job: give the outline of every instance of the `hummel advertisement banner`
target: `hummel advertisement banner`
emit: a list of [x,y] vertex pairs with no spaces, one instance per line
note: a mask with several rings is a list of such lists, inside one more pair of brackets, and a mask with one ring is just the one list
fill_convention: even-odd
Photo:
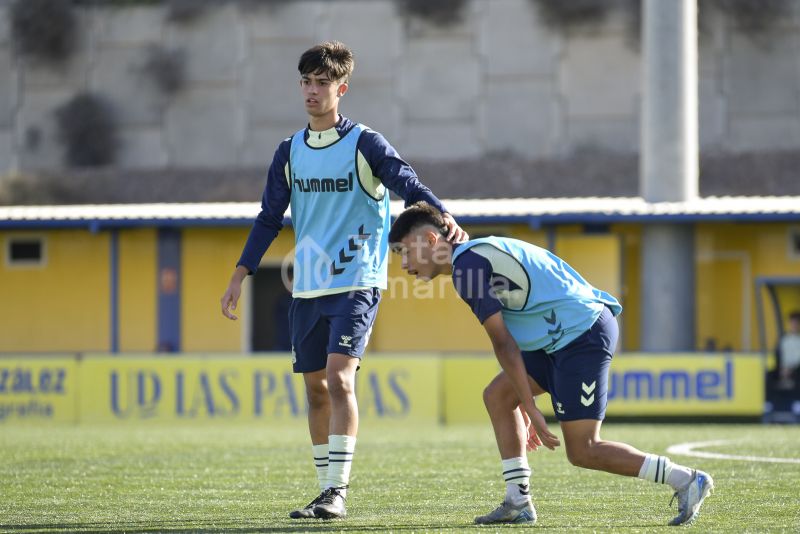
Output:
[[[714,354],[698,353],[664,354],[621,353],[612,358],[606,393],[608,401],[606,416],[642,417],[747,416],[762,416],[765,396],[765,371],[762,357],[752,354]],[[461,423],[489,421],[483,406],[482,391],[500,368],[493,358],[460,357],[445,359],[443,376],[444,384],[444,421]],[[585,406],[599,401],[598,385],[592,382],[573,392]],[[536,405],[547,415],[555,415],[549,394],[537,396]]]

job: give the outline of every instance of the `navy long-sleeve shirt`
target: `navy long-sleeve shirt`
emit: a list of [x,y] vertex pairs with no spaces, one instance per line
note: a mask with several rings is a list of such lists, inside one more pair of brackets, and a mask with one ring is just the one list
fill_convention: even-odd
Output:
[[[262,257],[283,226],[284,215],[290,203],[291,193],[290,183],[287,178],[290,154],[291,138],[287,138],[278,146],[268,171],[267,181],[262,198],[261,211],[255,220],[237,265],[242,265],[252,273],[256,271]],[[388,189],[404,200],[406,207],[419,201],[425,201],[445,212],[445,207],[429,188],[421,183],[412,167],[400,157],[397,152],[380,133],[367,129],[360,137],[357,146],[357,157],[362,164],[368,166],[368,171]],[[337,140],[347,134],[355,123],[341,115],[338,123],[334,126],[335,136],[330,132],[313,132],[306,128],[305,135],[308,145],[320,147],[330,144],[329,139]]]

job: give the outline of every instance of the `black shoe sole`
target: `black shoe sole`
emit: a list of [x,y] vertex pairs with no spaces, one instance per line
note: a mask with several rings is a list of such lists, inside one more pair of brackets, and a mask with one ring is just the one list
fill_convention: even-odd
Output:
[[305,510],[296,510],[289,513],[289,518],[294,519],[313,519],[317,516],[314,514],[313,510],[309,510],[307,514]]
[[346,512],[342,514],[331,512],[321,508],[314,508],[313,512],[317,518],[320,518],[325,520],[345,518],[346,516]]

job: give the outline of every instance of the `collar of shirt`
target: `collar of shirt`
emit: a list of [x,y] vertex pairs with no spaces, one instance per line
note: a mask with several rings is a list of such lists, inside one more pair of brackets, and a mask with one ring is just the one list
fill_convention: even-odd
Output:
[[340,139],[350,131],[354,124],[344,116],[340,115],[338,121],[335,126],[323,131],[314,131],[307,127],[306,130],[306,142],[310,147],[317,148],[322,148],[331,145]]

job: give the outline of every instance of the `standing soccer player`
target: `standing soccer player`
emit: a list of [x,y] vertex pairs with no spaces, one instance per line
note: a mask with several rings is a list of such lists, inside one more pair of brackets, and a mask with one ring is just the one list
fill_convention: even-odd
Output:
[[[291,203],[291,216],[296,238],[292,303],[289,312],[294,372],[303,374],[308,402],[308,418],[313,457],[321,492],[310,504],[289,514],[291,518],[337,518],[346,516],[345,502],[358,428],[358,413],[354,387],[355,375],[367,344],[379,304],[381,290],[387,287],[388,235],[390,221],[388,188],[410,204],[423,200],[444,211],[444,206],[419,180],[411,168],[381,134],[338,114],[339,101],[346,93],[355,62],[350,48],[336,41],[322,43],[307,50],[299,59],[300,87],[309,125],[278,145],[268,172],[262,205],[221,302],[223,315],[233,320],[244,277],[255,272],[264,253],[280,231],[286,209]],[[461,242],[468,237],[449,214],[445,214],[448,238]]]
[[679,513],[669,524],[678,525],[692,522],[713,486],[713,479],[706,473],[675,464],[666,457],[643,453],[627,444],[602,440],[599,432],[606,410],[608,369],[619,337],[616,316],[623,310],[614,297],[591,286],[565,262],[545,249],[514,239],[490,237],[454,244],[446,242],[447,222],[434,206],[423,202],[406,209],[393,224],[389,238],[394,250],[401,254],[404,270],[422,280],[430,280],[441,274],[452,274],[455,288],[483,324],[502,370],[484,390],[484,401],[493,426],[502,462],[502,475],[506,483],[505,501],[489,514],[474,518],[477,524],[534,523],[537,517],[529,492],[530,467],[524,450],[544,446],[554,450],[560,443],[535,405],[534,396],[548,391],[564,437],[568,459],[573,465],[670,485],[675,490]]

